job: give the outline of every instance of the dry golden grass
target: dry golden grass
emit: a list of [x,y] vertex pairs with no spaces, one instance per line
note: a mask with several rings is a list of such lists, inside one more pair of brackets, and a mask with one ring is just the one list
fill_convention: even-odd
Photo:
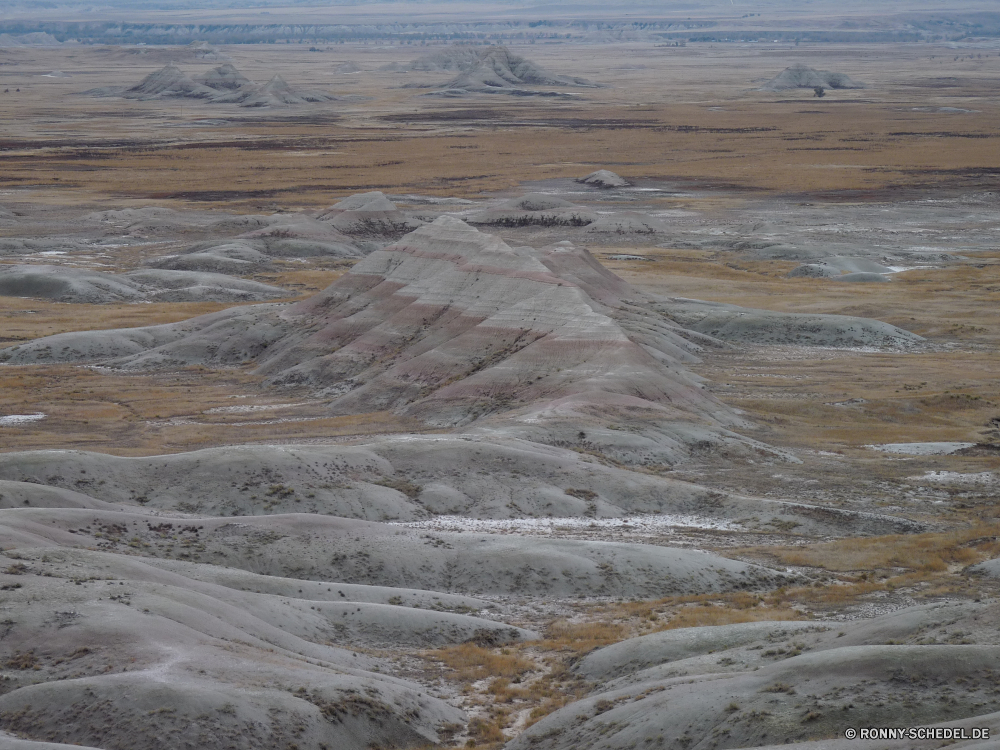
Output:
[[949,571],[955,566],[963,567],[1000,555],[1000,523],[979,523],[967,528],[935,533],[858,538],[849,538],[811,546],[787,549],[776,548],[773,552],[783,564],[816,567],[835,572],[901,570],[910,573],[939,573]]
[[596,648],[619,641],[626,637],[629,631],[625,624],[605,621],[592,621],[573,623],[563,620],[557,620],[550,625],[546,632],[546,637],[543,646],[549,650],[564,652],[586,653]]
[[285,261],[276,261],[274,270],[257,273],[253,276],[254,280],[288,289],[292,299],[313,294],[325,288],[347,271],[356,261],[352,259],[327,260],[322,258],[310,259],[307,267],[303,269],[302,264]]
[[[966,117],[956,138],[935,138],[935,149],[927,149],[927,140],[941,130],[940,119],[925,113],[904,113],[898,121],[887,120],[883,103],[862,102],[847,108],[830,103],[776,104],[772,101],[743,101],[707,120],[704,106],[676,103],[639,108],[610,104],[597,107],[533,102],[528,104],[494,100],[433,107],[429,124],[418,130],[407,117],[362,137],[353,129],[306,121],[273,124],[243,146],[218,145],[219,135],[204,131],[201,143],[170,144],[147,143],[95,153],[93,146],[49,152],[30,146],[5,157],[6,179],[12,185],[31,184],[55,189],[64,178],[96,197],[141,197],[154,201],[195,200],[211,205],[259,206],[264,198],[286,205],[319,206],[329,202],[330,193],[371,189],[449,193],[508,189],[522,180],[577,177],[583,164],[629,164],[633,177],[700,180],[751,188],[792,191],[878,189],[900,182],[972,179],[980,166],[996,158],[994,110]],[[868,143],[845,154],[845,142],[864,134]],[[458,135],[449,132],[456,119],[471,130]],[[474,160],[454,146],[476,147]],[[315,153],[308,159],[298,158],[306,146]],[[535,129],[521,125],[524,120],[540,123]],[[638,165],[634,157],[640,153],[648,156]],[[261,175],[268,177],[262,191]],[[758,168],[766,159],[769,169]]]
[[[421,430],[423,425],[384,412],[330,418],[319,401],[299,408],[279,408],[251,418],[245,414],[205,414],[206,410],[221,407],[280,404],[282,400],[259,397],[261,380],[246,369],[211,370],[194,367],[168,373],[108,374],[82,365],[8,366],[0,369],[0,414],[46,413],[45,421],[5,429],[0,451],[54,448],[80,448],[126,455],[137,455],[194,449],[245,440],[252,442]],[[0,346],[68,331],[142,327],[180,321],[232,307],[228,302],[84,305],[0,296]],[[274,269],[253,277],[257,280],[290,288],[289,301],[315,293],[342,275],[353,261],[319,260],[304,269],[300,263],[277,262]],[[234,403],[232,395],[253,396]],[[291,397],[288,404],[303,399]]]
[[[348,107],[342,102],[284,114],[246,112],[226,127],[205,126],[203,120],[232,118],[232,106],[186,102],[143,102],[67,96],[93,86],[129,83],[162,63],[158,57],[127,66],[101,50],[27,50],[12,52],[10,71],[68,68],[75,78],[38,85],[25,73],[23,96],[0,100],[10,125],[3,157],[5,186],[32,185],[31,199],[38,205],[118,208],[154,203],[181,208],[222,208],[236,212],[324,207],[343,194],[369,189],[457,196],[514,188],[526,181],[577,176],[601,165],[633,177],[789,192],[864,190],[861,201],[899,193],[899,187],[967,187],[985,183],[981,167],[1000,155],[995,101],[979,98],[972,114],[948,118],[914,109],[914,102],[936,103],[942,93],[932,78],[951,74],[947,97],[982,97],[981,82],[994,62],[948,63],[910,45],[839,46],[809,50],[810,63],[851,71],[862,56],[870,89],[813,99],[810,92],[770,94],[748,90],[749,82],[772,76],[782,64],[769,54],[726,46],[661,49],[645,45],[608,47],[596,58],[592,46],[567,44],[522,50],[557,69],[570,67],[614,85],[586,92],[581,101],[484,97],[444,102],[398,87],[398,75],[375,72],[384,62],[410,60],[415,50],[355,49],[365,71],[349,79],[351,93],[370,94],[373,100]],[[958,352],[926,356],[880,355],[834,361],[760,362],[780,375],[793,369],[806,376],[801,381],[740,382],[745,387],[719,396],[777,430],[773,442],[844,451],[865,443],[939,439],[970,440],[993,415],[992,394],[1000,392],[995,359],[987,353]],[[782,278],[792,264],[741,260],[734,254],[652,248],[653,264],[607,263],[629,280],[661,291],[780,310],[873,315],[926,335],[975,344],[1000,345],[1000,266],[907,272],[888,285],[841,285]],[[0,298],[0,328],[9,342],[62,331],[168,322],[222,308],[213,304],[102,306],[81,315],[79,306]],[[279,71],[300,85],[329,87],[307,50],[294,45],[282,50],[233,48],[234,62],[253,76]],[[344,267],[313,262],[306,268],[286,261],[256,278],[310,293],[330,282]],[[735,190],[658,198],[662,208],[733,208],[744,200]],[[202,439],[165,426],[159,438],[173,446],[232,440],[223,428],[207,429]],[[711,356],[701,371],[721,383],[747,361]],[[968,373],[966,393],[983,399],[976,403],[933,400],[953,390],[956,372]],[[151,249],[121,249],[118,265],[136,268]],[[861,396],[870,402],[863,410],[836,409],[823,403]],[[279,435],[320,434],[299,424],[274,428]],[[624,73],[614,67],[642,55],[645,68]],[[123,399],[100,407],[124,414],[136,405]],[[927,381],[925,390],[896,392],[892,385]],[[32,441],[30,428],[17,437],[40,448],[50,439]],[[14,223],[0,233],[17,236],[25,227]],[[181,400],[170,414],[191,414]],[[191,61],[192,72],[212,66]],[[152,380],[146,387],[167,396]],[[43,117],[46,130],[32,126]]]
[[[941,166],[941,154],[927,151],[920,135],[892,140],[880,112],[874,111],[860,123],[837,122],[838,111],[823,120],[797,118],[768,106],[751,105],[715,125],[722,128],[776,129],[764,135],[744,136],[730,153],[719,153],[721,144],[732,145],[733,137],[702,133],[671,133],[671,148],[663,149],[664,136],[654,128],[622,131],[613,124],[604,126],[587,111],[563,112],[550,119],[549,126],[526,134],[522,128],[474,136],[482,146],[476,160],[458,159],[451,146],[468,144],[470,136],[390,134],[359,140],[354,133],[295,133],[294,141],[323,139],[323,147],[348,153],[314,159],[305,170],[300,160],[288,156],[289,147],[254,148],[254,160],[247,160],[242,149],[207,147],[182,151],[165,148],[152,153],[83,160],[84,166],[103,167],[87,186],[101,196],[122,194],[135,175],[141,175],[136,184],[130,184],[131,195],[142,195],[152,200],[219,197],[239,199],[229,191],[253,191],[261,171],[267,172],[269,195],[283,203],[327,202],[331,175],[345,190],[378,189],[452,193],[460,183],[464,193],[511,188],[526,174],[541,179],[578,176],[580,159],[586,163],[599,153],[604,164],[626,163],[629,154],[644,152],[654,155],[652,164],[639,168],[637,176],[664,178],[705,178],[740,186],[795,190],[881,188],[916,171],[933,171]],[[853,158],[858,168],[847,170],[813,170],[813,164],[836,163],[843,158],[835,144],[860,126],[876,128],[884,147]],[[61,159],[33,154],[21,163],[10,165],[10,181],[47,181],[61,174],[70,165]],[[983,141],[948,142],[944,149],[951,168],[972,170],[995,154],[982,154]],[[642,119],[659,127],[680,128],[704,116],[700,109],[682,105],[642,112]],[[793,142],[822,128],[839,125],[842,133],[821,137],[831,148],[801,155]],[[566,139],[561,125],[572,118],[586,120],[591,127]],[[607,121],[635,118],[635,110],[609,111]],[[931,131],[938,126],[926,118],[910,127]],[[775,168],[766,171],[755,168],[762,159],[771,159]],[[979,126],[990,132],[993,125],[984,121]],[[996,147],[986,140],[987,150]]]
[[499,649],[485,648],[472,643],[465,643],[446,647],[434,652],[434,657],[439,660],[452,671],[455,678],[461,681],[473,681],[489,677],[516,678],[533,668],[534,664],[509,648]]
[[233,304],[210,302],[132,304],[86,305],[52,302],[46,300],[17,298],[0,296],[0,345],[10,345],[6,342],[18,342],[69,331],[128,328],[176,322],[228,308]]
[[[192,102],[103,100],[69,95],[91,87],[132,83],[161,64],[161,59],[125,66],[98,50],[24,50],[11,52],[9,81],[25,90],[0,102],[0,113],[11,126],[5,138],[4,181],[9,187],[32,186],[35,201],[65,202],[67,195],[89,200],[183,202],[257,210],[272,205],[318,207],[329,203],[332,196],[369,189],[447,194],[509,189],[525,180],[576,177],[595,166],[626,167],[631,176],[778,191],[877,191],[889,187],[984,184],[983,165],[995,164],[1000,143],[996,137],[997,105],[982,82],[996,75],[996,59],[971,65],[947,65],[911,45],[840,45],[785,52],[786,57],[723,45],[665,50],[649,44],[607,46],[597,56],[592,45],[563,44],[519,50],[561,69],[573,68],[613,85],[588,92],[578,101],[484,97],[453,101],[421,97],[422,92],[398,88],[399,75],[374,70],[387,60],[411,60],[416,50],[351,50],[368,58],[363,73],[335,82],[317,72],[314,58],[298,45],[285,49],[231,48],[236,66],[264,79],[277,70],[299,85],[346,88],[373,99],[353,106],[338,102],[311,107],[292,117],[237,110],[241,121],[223,127],[203,124],[207,118],[232,119],[235,107]],[[773,94],[750,90],[790,61],[807,56],[810,65],[857,72],[858,59],[864,59],[863,77],[874,85],[870,90],[833,92],[821,101],[806,90]],[[913,105],[975,100],[974,112],[948,118]],[[74,79],[38,86],[27,70],[74,69]],[[615,72],[616,64],[644,59],[643,69]],[[945,98],[935,78],[951,76]],[[411,80],[444,80],[432,74],[412,74]],[[207,69],[208,63],[184,63],[191,72]],[[44,118],[44,132],[32,126]]]
[[[87,367],[49,365],[0,367],[0,414],[46,413],[47,419],[23,425],[5,427],[0,451],[69,448],[100,451],[117,455],[148,455],[197,449],[235,443],[271,442],[427,431],[424,424],[386,411],[334,417],[326,414],[326,402],[309,398],[307,394],[281,394],[280,398],[261,389],[259,377],[242,369],[218,370],[191,368],[160,374],[131,374],[99,372]],[[265,405],[273,408],[258,413],[205,413],[212,409],[239,406]]]
[[800,587],[784,587],[761,597],[762,603],[771,608],[798,608],[837,609],[856,604],[872,593],[903,589],[911,594],[924,597],[977,595],[984,582],[971,580],[961,573],[968,566],[1000,555],[1000,522],[978,522],[959,529],[933,533],[844,539],[802,547],[757,548],[740,552],[789,565],[815,568],[838,574],[823,583]]
[[568,671],[572,661],[595,648],[619,641],[630,636],[634,630],[625,624],[592,619],[574,623],[561,619],[548,624],[542,640],[496,648],[486,648],[470,643],[445,647],[426,653],[425,657],[431,665],[444,668],[443,677],[462,686],[462,690],[479,713],[469,724],[469,736],[479,747],[496,748],[508,738],[504,730],[509,729],[520,716],[520,725],[523,729],[586,693],[586,685]]
[[[1000,343],[1000,265],[971,262],[944,269],[916,270],[897,274],[890,285],[833,284],[825,280],[785,279],[788,263],[746,260],[734,254],[692,250],[642,249],[654,261],[640,264],[608,260],[606,256],[635,249],[606,247],[595,250],[608,267],[634,284],[658,292],[788,312],[851,314],[881,319],[950,346],[947,351],[903,352],[796,351],[767,347],[708,353],[695,369],[711,381],[710,389],[721,399],[745,411],[766,430],[760,434],[765,442],[844,453],[860,463],[858,472],[875,477],[897,475],[908,468],[862,448],[870,444],[931,441],[990,441],[988,425],[1000,412],[1000,377],[995,352]],[[987,470],[1000,463],[983,458],[963,470]],[[852,399],[865,400],[849,409],[836,405]],[[957,466],[962,457],[947,459]]]
[[808,614],[785,605],[769,605],[765,597],[742,593],[680,596],[651,601],[637,601],[577,606],[580,615],[573,620],[557,619],[548,624],[541,640],[498,648],[485,648],[471,644],[446,647],[423,654],[433,669],[439,670],[442,677],[459,685],[477,716],[470,724],[469,735],[479,747],[498,748],[516,725],[522,729],[532,725],[554,711],[586,695],[592,687],[571,672],[570,668],[580,657],[598,648],[636,636],[669,629],[769,620],[810,619]]
[[[986,348],[915,353],[797,352],[793,358],[782,349],[759,349],[709,354],[697,370],[713,381],[712,390],[723,400],[749,412],[754,420],[770,429],[767,441],[834,451],[849,451],[854,458],[885,464],[885,457],[860,448],[865,445],[898,442],[946,441],[987,442],[988,422],[1000,412],[1000,377],[994,353]],[[853,406],[838,405],[853,399],[865,399]]]
[[678,628],[711,626],[760,621],[808,619],[808,614],[786,606],[779,606],[760,595],[743,592],[727,592],[728,593],[674,596],[648,601],[620,602],[596,607],[591,615],[603,622],[611,622],[618,626],[627,637]]
[[566,651],[576,654],[577,650],[563,648],[569,631],[557,622],[551,629],[555,629],[556,641],[550,637],[540,642],[517,644],[501,648],[484,648],[470,643],[446,647],[424,654],[430,665],[445,667],[442,677],[461,686],[468,704],[475,711],[468,727],[469,738],[477,747],[496,748],[505,742],[515,721],[524,729],[555,710],[583,696],[588,689],[584,682],[569,673]]
[[635,284],[658,292],[786,312],[846,314],[878,318],[933,339],[954,340],[1000,345],[1000,264],[982,264],[981,258],[942,269],[916,269],[895,274],[891,284],[836,284],[824,279],[786,278],[787,272],[797,264],[780,261],[755,261],[733,253],[675,249],[644,248],[641,254],[654,260],[639,264],[608,259],[607,255],[635,252],[634,248],[606,246],[592,249],[612,271]]
[[809,619],[800,611],[785,607],[758,608],[754,609],[733,608],[724,606],[710,605],[708,606],[685,606],[676,611],[667,623],[652,630],[657,631],[682,628],[727,625],[747,622],[796,620]]

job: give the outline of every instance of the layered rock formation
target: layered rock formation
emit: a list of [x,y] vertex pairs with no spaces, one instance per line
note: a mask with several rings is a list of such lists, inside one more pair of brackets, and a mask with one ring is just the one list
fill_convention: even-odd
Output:
[[227,63],[215,68],[205,75],[199,78],[198,82],[210,88],[220,91],[229,91],[236,90],[252,82],[230,63]]
[[217,91],[205,85],[198,83],[186,75],[174,63],[169,63],[161,69],[149,74],[137,84],[124,90],[121,95],[127,98],[134,98],[143,100],[173,98],[211,99],[217,95]]
[[547,95],[561,95],[558,91],[542,90],[537,87],[596,87],[594,83],[582,77],[557,75],[543,69],[533,62],[512,52],[502,45],[482,49],[466,46],[459,46],[413,61],[410,70],[458,71],[459,75],[440,86],[447,95],[460,95],[472,93],[502,94],[528,96]]
[[233,91],[219,95],[214,100],[220,103],[236,103],[243,107],[262,107],[299,105],[307,103],[331,101],[334,97],[320,92],[308,91],[296,89],[291,86],[279,75],[275,75],[265,84],[258,86],[251,84],[246,84]]
[[15,363],[65,361],[106,362],[125,369],[169,368],[190,365],[229,366],[252,361],[272,386],[306,386],[330,399],[330,414],[343,415],[389,410],[439,428],[475,430],[551,444],[586,448],[628,463],[675,463],[697,445],[722,447],[733,454],[768,449],[728,430],[743,423],[735,413],[707,394],[686,366],[704,346],[722,346],[717,336],[733,335],[772,341],[803,325],[813,333],[830,329],[844,346],[870,331],[879,342],[917,340],[912,335],[881,322],[849,318],[762,313],[755,317],[730,306],[648,297],[607,271],[585,251],[566,242],[540,249],[512,247],[447,215],[370,254],[322,293],[289,307],[241,307],[179,323],[144,328],[62,334],[0,351],[0,361]]
[[299,90],[292,87],[279,75],[275,75],[265,84],[259,85],[252,82],[230,63],[219,66],[197,80],[190,78],[172,62],[148,75],[136,85],[125,89],[107,88],[94,89],[83,93],[99,96],[116,96],[144,100],[153,100],[179,98],[205,100],[221,103],[233,103],[245,107],[263,107],[301,105],[306,103],[332,101],[334,97],[321,92]]
[[513,54],[505,46],[497,46],[482,52],[474,64],[463,70],[461,74],[447,83],[446,88],[479,92],[514,91],[526,86],[564,86],[595,87],[593,83],[583,78],[557,75],[548,72],[526,58]]
[[418,71],[462,71],[467,70],[475,66],[483,53],[482,47],[456,44],[439,51],[428,54],[411,62],[407,69]]

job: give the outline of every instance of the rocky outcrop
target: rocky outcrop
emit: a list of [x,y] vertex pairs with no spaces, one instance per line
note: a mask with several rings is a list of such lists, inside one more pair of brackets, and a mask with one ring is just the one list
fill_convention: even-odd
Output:
[[0,296],[45,298],[61,302],[99,304],[122,302],[157,301],[171,302],[192,301],[248,302],[268,300],[291,296],[289,292],[273,286],[236,278],[219,273],[199,272],[184,270],[153,270],[132,272],[118,275],[76,268],[46,265],[6,265],[0,277]]
[[630,186],[632,184],[619,175],[611,171],[605,169],[601,169],[591,173],[578,180],[580,183],[602,188],[617,188]]
[[279,75],[275,75],[265,84],[259,85],[252,82],[231,64],[227,63],[216,68],[197,80],[190,78],[174,63],[170,63],[159,70],[155,71],[134,86],[122,89],[111,87],[90,90],[83,93],[98,96],[118,96],[143,100],[152,100],[178,98],[205,100],[221,103],[232,103],[244,107],[280,107],[330,101],[336,98],[321,92],[300,90],[292,87]]
[[543,226],[586,226],[597,220],[597,215],[588,209],[552,195],[541,193],[531,193],[506,202],[498,207],[477,212],[465,217],[468,224],[504,227]]
[[171,63],[161,69],[151,73],[135,86],[125,89],[121,96],[128,98],[133,98],[145,100],[155,99],[176,98],[210,99],[218,95],[215,90],[195,81],[182,72],[175,64]]
[[380,191],[374,191],[355,195],[342,200],[320,213],[317,218],[330,224],[338,230],[350,235],[381,237],[386,236],[397,236],[421,226],[424,222],[409,217]]
[[460,95],[474,93],[519,95],[523,96],[560,95],[559,91],[543,90],[539,87],[596,87],[594,83],[584,78],[550,73],[531,61],[513,53],[502,44],[484,49],[461,46],[414,61],[410,70],[437,70],[460,71],[456,77],[439,86],[448,95]]
[[799,88],[816,89],[857,89],[866,88],[865,84],[854,81],[848,75],[836,72],[816,70],[801,64],[796,64],[786,69],[761,87],[762,91],[780,91]]

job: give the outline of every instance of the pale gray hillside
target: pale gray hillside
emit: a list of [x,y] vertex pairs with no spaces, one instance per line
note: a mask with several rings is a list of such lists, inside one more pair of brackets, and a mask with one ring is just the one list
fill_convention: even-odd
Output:
[[[534,596],[655,596],[774,587],[795,577],[699,551],[658,546],[454,532],[429,532],[384,524],[304,514],[227,518],[200,518],[182,528],[179,523],[140,512],[129,513],[99,510],[25,508],[0,511],[0,541],[7,547],[93,547],[114,553],[136,549],[149,556],[206,562],[273,576],[475,594],[515,594]],[[163,523],[172,525],[163,534]]]
[[[104,507],[106,503],[223,515],[250,516],[304,511],[374,521],[415,521],[446,513],[477,518],[574,517],[610,518],[638,514],[672,514],[712,521],[738,521],[753,529],[793,525],[800,533],[837,535],[907,533],[924,530],[924,525],[886,515],[715,492],[686,482],[604,465],[575,451],[491,435],[387,437],[361,445],[237,446],[150,457],[122,457],[78,451],[40,451],[0,455],[0,502],[35,507]],[[65,495],[65,506],[55,505]]]
[[[595,683],[595,693],[542,720],[507,746],[512,750],[524,748],[615,748],[649,745],[706,748],[762,747],[841,735],[845,727],[954,725],[995,726],[1000,702],[995,676],[1000,665],[998,604],[971,602],[910,607],[874,619],[849,622],[763,622],[664,631],[618,643],[590,653],[574,669]],[[848,742],[825,740],[798,746],[819,750],[857,746]],[[892,748],[921,747],[925,745],[904,742],[877,745]]]

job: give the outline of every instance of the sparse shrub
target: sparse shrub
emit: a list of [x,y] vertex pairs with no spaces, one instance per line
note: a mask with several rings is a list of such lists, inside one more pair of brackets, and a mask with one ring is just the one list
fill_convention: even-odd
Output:
[[469,724],[469,732],[473,739],[478,743],[496,743],[503,742],[506,738],[502,730],[501,724],[500,720],[489,721],[479,718],[474,718]]
[[373,483],[393,489],[400,492],[413,500],[418,497],[422,490],[422,487],[413,483],[406,479],[384,478],[374,481]]
[[442,648],[434,655],[444,664],[458,673],[457,677],[462,680],[477,680],[488,676],[512,678],[530,671],[534,665],[528,660],[516,654],[502,654],[471,643]]
[[602,646],[617,642],[627,637],[628,633],[624,625],[610,622],[599,622],[571,623],[564,620],[553,622],[547,633],[546,645],[554,649],[573,651],[579,653],[585,653]]
[[798,620],[809,619],[808,615],[790,608],[782,608],[732,609],[720,606],[698,607],[687,606],[680,609],[660,630],[742,623],[746,622],[769,621]]
[[39,667],[39,660],[35,654],[34,649],[26,652],[16,652],[4,662],[3,666],[8,669],[21,670],[35,669]]
[[786,683],[779,682],[760,690],[761,692],[794,694],[794,689]]

